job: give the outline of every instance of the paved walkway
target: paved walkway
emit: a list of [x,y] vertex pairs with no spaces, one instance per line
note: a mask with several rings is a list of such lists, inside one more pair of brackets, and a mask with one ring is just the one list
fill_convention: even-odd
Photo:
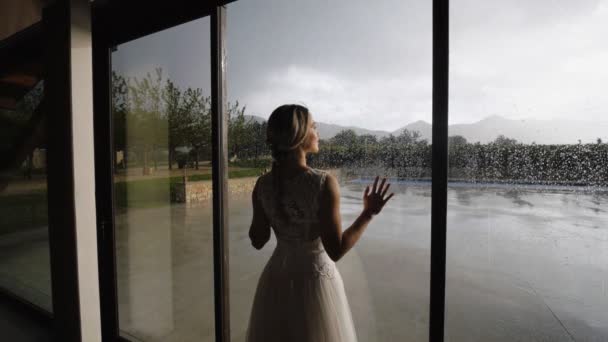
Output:
[[[447,290],[446,341],[608,341],[608,297],[601,287],[606,281],[606,253],[600,253],[608,244],[603,230],[608,218],[600,212],[584,209],[590,205],[603,206],[596,198],[570,195],[508,194],[459,190],[450,193]],[[175,205],[158,208],[132,210],[117,219],[117,254],[120,324],[122,330],[144,341],[213,341],[213,285],[211,211],[209,203],[196,206]],[[338,265],[343,277],[360,341],[427,341],[429,296],[430,197],[427,189],[408,187],[400,190],[390,206],[371,224],[362,240]],[[251,247],[247,235],[251,214],[249,197],[230,198],[230,282],[232,335],[235,342],[243,341],[257,280],[274,246],[272,241],[259,252]],[[25,240],[0,243],[0,281],[14,280],[37,288],[34,292],[44,292],[40,284],[48,284],[48,243],[41,236]],[[345,188],[342,192],[343,221],[346,227],[353,219],[360,207],[360,189],[350,190]]]

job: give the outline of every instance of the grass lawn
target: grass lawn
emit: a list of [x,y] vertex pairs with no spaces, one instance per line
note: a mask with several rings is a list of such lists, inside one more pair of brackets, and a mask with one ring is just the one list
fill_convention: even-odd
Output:
[[[47,194],[46,189],[38,189],[24,193],[0,195],[0,216],[2,220],[0,224],[0,235],[47,226],[48,220]],[[169,205],[170,201],[170,190],[173,183],[181,182],[181,177],[176,176],[172,177],[144,179],[129,181],[120,180],[114,183],[115,194],[115,203],[118,210],[123,211],[132,208],[145,208]],[[230,179],[259,176],[262,171],[259,167],[244,169],[230,170],[228,175]],[[188,181],[200,181],[211,180],[211,173],[197,174],[188,176]]]
[[[120,181],[115,183],[115,202],[117,209],[122,210],[133,208],[146,208],[167,205],[170,201],[170,190],[172,185],[181,182],[182,177],[142,179],[131,181]],[[251,168],[245,169],[232,170],[228,172],[229,179],[252,177],[259,176],[263,169]],[[196,174],[188,176],[188,181],[211,181],[211,173],[206,174]]]
[[[24,193],[5,195],[0,195],[0,216],[2,220],[0,224],[0,235],[47,226],[48,220],[47,193],[45,188]],[[116,208],[121,212],[131,208],[145,208],[169,205],[170,201],[170,190],[173,183],[182,182],[180,176],[162,178],[142,179],[130,181],[118,181],[114,184]],[[228,175],[230,179],[258,176],[263,170],[259,168],[230,170]],[[211,180],[211,173],[197,174],[188,176],[188,181],[200,181]]]
[[5,196],[0,196],[0,217],[2,217],[2,222],[0,225],[0,235],[28,229],[43,227],[48,225],[48,218],[47,195],[46,190],[36,190],[22,194],[13,194]]

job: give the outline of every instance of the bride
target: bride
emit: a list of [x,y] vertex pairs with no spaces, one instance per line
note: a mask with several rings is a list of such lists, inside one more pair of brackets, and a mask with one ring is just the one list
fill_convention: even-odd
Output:
[[274,159],[271,171],[261,176],[257,181],[252,195],[253,217],[249,234],[253,246],[259,250],[269,241],[272,228],[277,239],[277,245],[259,280],[251,313],[246,342],[355,342],[357,339],[342,279],[335,264],[356,244],[374,215],[378,214],[393,194],[386,196],[389,186],[385,177],[378,185],[379,177],[376,177],[372,186],[367,186],[363,195],[363,210],[351,226],[343,232],[339,206],[340,202],[339,185],[335,177],[324,171],[307,167],[306,153],[318,153],[318,135],[315,124],[307,108],[299,105],[283,105],[274,110],[268,121],[267,138]]

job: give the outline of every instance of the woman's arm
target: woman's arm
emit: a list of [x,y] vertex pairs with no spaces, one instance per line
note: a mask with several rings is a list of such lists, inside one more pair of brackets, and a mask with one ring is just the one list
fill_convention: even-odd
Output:
[[253,247],[259,250],[269,241],[270,237],[270,224],[268,219],[264,211],[261,203],[257,195],[258,190],[259,178],[252,193],[253,216],[252,221],[249,232],[249,236]]
[[325,188],[321,196],[319,218],[321,226],[321,238],[324,246],[327,253],[333,261],[338,261],[356,244],[374,215],[379,213],[384,205],[395,194],[391,193],[385,200],[384,197],[390,185],[384,186],[386,179],[385,177],[379,187],[377,187],[379,177],[376,177],[370,195],[370,186],[366,187],[364,195],[364,209],[354,222],[346,231],[342,232],[340,210],[340,199],[339,184],[334,176],[328,174],[325,184]]

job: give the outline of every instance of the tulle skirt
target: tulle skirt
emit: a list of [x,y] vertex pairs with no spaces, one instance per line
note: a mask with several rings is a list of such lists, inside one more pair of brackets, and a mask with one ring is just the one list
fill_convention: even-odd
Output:
[[254,299],[248,328],[246,342],[357,342],[356,335],[350,309],[345,292],[343,281],[334,263],[325,252],[319,239],[309,242],[284,241],[279,239],[276,249],[267,264],[260,278]]

